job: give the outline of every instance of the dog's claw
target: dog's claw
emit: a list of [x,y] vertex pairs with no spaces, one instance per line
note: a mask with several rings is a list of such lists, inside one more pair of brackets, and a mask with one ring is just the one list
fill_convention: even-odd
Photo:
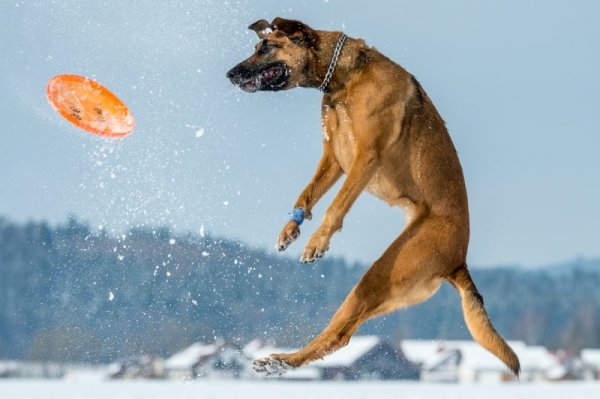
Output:
[[290,244],[296,240],[300,237],[300,231],[297,223],[290,221],[284,228],[282,232],[279,237],[276,247],[280,252],[286,250]]
[[300,262],[305,263],[312,263],[318,259],[320,259],[325,256],[325,253],[329,250],[329,246],[323,250],[317,250],[313,248],[305,248],[304,253],[300,259]]
[[300,260],[303,263],[312,263],[316,260],[324,257],[329,248],[328,241],[320,244],[318,240],[316,245],[311,237],[311,241],[309,241]]
[[255,360],[253,364],[253,368],[257,373],[262,374],[266,376],[280,376],[284,375],[287,371],[293,368],[284,361],[271,358],[263,358]]

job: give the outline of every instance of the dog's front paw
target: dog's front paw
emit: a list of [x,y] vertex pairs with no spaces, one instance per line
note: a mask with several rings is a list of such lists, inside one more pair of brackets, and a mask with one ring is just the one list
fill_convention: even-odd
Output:
[[286,363],[285,361],[276,359],[272,356],[273,357],[269,357],[255,360],[253,364],[253,368],[257,373],[262,374],[266,376],[281,376],[293,367]]
[[284,251],[288,246],[300,236],[300,231],[298,223],[294,221],[289,221],[284,227],[278,239],[277,246],[278,251]]
[[304,263],[311,263],[318,259],[323,257],[329,248],[329,237],[327,236],[315,233],[310,239],[305,248],[302,256],[300,261]]

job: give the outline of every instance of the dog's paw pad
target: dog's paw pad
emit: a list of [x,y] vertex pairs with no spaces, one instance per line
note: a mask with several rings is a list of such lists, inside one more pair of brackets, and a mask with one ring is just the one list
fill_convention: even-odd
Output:
[[291,369],[292,367],[286,363],[284,361],[270,358],[256,359],[253,364],[253,368],[257,373],[262,374],[266,376],[280,376],[284,375],[287,371]]

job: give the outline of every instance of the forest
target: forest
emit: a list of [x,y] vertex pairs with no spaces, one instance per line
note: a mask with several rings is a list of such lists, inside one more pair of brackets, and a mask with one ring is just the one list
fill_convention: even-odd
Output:
[[[300,347],[323,328],[344,297],[365,271],[367,266],[326,257],[308,266],[276,252],[250,247],[241,242],[208,234],[174,233],[163,227],[135,228],[121,234],[109,233],[105,230],[92,231],[89,225],[72,217],[62,225],[52,226],[43,222],[17,223],[0,218],[0,358],[81,362],[106,362],[143,353],[167,356],[195,341],[210,342],[220,338],[240,346],[255,338],[262,338],[281,346]],[[480,268],[471,265],[473,277],[485,300],[486,308],[498,330],[508,339],[574,351],[587,347],[600,347],[600,259],[575,259],[570,262],[531,269],[515,267]],[[427,302],[365,323],[357,334],[376,334],[396,343],[401,339],[469,339],[469,334],[463,322],[458,295],[447,283]]]

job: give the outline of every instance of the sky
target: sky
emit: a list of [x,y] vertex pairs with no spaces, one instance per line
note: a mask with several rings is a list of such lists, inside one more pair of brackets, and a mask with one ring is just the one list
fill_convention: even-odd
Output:
[[[120,233],[134,226],[167,226],[178,232],[199,232],[201,227],[215,235],[235,238],[271,251],[296,199],[313,172],[321,152],[320,93],[314,89],[298,89],[277,93],[242,93],[225,78],[226,71],[251,53],[258,38],[245,28],[254,21],[278,16],[302,20],[317,29],[342,30],[352,37],[361,38],[416,75],[445,120],[464,167],[471,212],[471,240],[468,261],[473,266],[518,265],[528,267],[600,255],[600,110],[599,1],[340,1],[85,1],[2,1],[0,9],[0,216],[18,222],[46,220],[56,225],[72,214],[90,223],[92,229]],[[136,132],[122,140],[106,140],[84,133],[60,118],[46,101],[45,88],[50,77],[66,72],[88,76],[104,84],[124,100],[136,118]],[[343,257],[350,261],[373,262],[403,229],[403,213],[364,193],[346,217],[343,231],[334,236],[328,256]],[[339,187],[338,183],[314,210],[314,219],[302,225],[302,236],[288,251],[297,257]]]

